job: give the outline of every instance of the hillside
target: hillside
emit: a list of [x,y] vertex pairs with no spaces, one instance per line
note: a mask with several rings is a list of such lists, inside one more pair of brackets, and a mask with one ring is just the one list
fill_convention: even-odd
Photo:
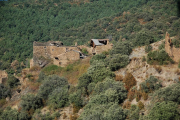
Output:
[[[90,39],[95,38],[111,38],[114,42],[120,40],[128,40],[134,42],[134,46],[143,45],[145,44],[142,42],[137,42],[137,40],[146,38],[152,41],[157,41],[162,38],[167,30],[172,36],[176,35],[179,30],[179,18],[175,16],[177,16],[177,2],[173,0],[161,1],[155,1],[151,0],[147,2],[141,0],[133,1],[120,0],[122,1],[112,0],[102,0],[78,1],[58,0],[48,0],[44,1],[36,0],[27,1],[22,0],[14,1],[8,0],[10,1],[0,1],[1,3],[0,20],[1,18],[0,28],[1,26],[0,35],[0,59],[3,63],[0,68],[5,69],[9,68],[9,64],[16,59],[20,62],[23,61],[25,65],[28,58],[32,58],[32,45],[33,41],[47,41],[51,40],[58,41],[62,41],[66,45],[73,45],[76,41],[79,44],[83,44],[87,43]],[[140,38],[143,34],[144,38]]]
[[[0,19],[2,20],[0,24],[0,116],[0,120],[97,120],[176,120],[180,120],[180,62],[180,57],[177,51],[180,51],[180,38],[179,34],[180,26],[180,22],[177,5],[178,1],[174,0],[165,0],[161,1],[147,0],[68,0],[10,0],[8,1],[0,1]],[[93,38],[109,38],[110,40],[112,49],[100,52],[95,55],[89,54],[83,59],[76,60],[76,62],[69,63],[63,67],[54,65],[52,61],[44,67],[40,67],[35,65],[30,68],[30,64],[29,60],[32,58],[33,48],[33,41],[46,42],[50,40],[57,41],[62,41],[65,45],[70,46],[77,42],[84,47],[89,45],[88,41]],[[45,46],[41,46],[44,51]],[[38,56],[42,52],[37,52]]]

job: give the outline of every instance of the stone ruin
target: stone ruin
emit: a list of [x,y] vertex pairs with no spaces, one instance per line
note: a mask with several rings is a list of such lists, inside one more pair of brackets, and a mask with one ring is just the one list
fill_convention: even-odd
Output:
[[71,63],[80,59],[82,59],[86,57],[81,51],[84,47],[88,52],[90,54],[98,54],[104,52],[102,51],[107,51],[112,48],[112,44],[109,43],[109,39],[91,39],[90,44],[91,47],[83,46],[85,45],[77,46],[77,42],[75,46],[64,46],[62,42],[60,41],[50,41],[42,43],[43,42],[33,42],[33,58],[34,59],[30,60],[30,67],[34,66],[38,66],[43,67],[49,63],[53,63],[55,65],[61,66],[63,67],[70,63]]
[[170,36],[168,32],[166,32],[165,41],[165,49],[168,54],[174,61],[178,63],[180,59],[180,48],[176,48],[173,46],[172,39],[171,40]]

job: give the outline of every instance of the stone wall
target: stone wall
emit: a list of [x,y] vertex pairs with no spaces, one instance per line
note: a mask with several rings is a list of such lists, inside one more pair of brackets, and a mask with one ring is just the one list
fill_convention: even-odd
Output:
[[8,73],[7,75],[6,71],[1,71],[0,69],[0,84],[4,84],[6,81],[8,77]]
[[165,41],[165,49],[168,54],[175,62],[179,62],[180,58],[180,48],[175,48],[172,43],[172,39],[170,38],[169,33],[166,32]]

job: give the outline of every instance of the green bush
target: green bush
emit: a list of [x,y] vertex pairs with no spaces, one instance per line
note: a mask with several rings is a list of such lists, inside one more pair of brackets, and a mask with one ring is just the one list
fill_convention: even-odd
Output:
[[107,78],[102,82],[97,83],[94,89],[93,94],[94,95],[99,95],[105,93],[105,92],[108,93],[107,90],[112,91],[110,92],[114,91],[117,96],[116,96],[118,99],[119,100],[115,102],[117,102],[122,103],[123,101],[127,96],[127,92],[125,88],[124,87],[123,83],[118,81],[114,81],[113,79]]
[[132,105],[129,111],[129,115],[128,115],[130,120],[139,120],[139,112],[140,110],[138,106],[134,105]]
[[17,77],[12,76],[8,76],[7,84],[11,87],[9,88],[12,88],[20,84],[19,79],[15,78]]
[[101,61],[105,61],[104,60],[106,57],[106,55],[102,54],[98,54],[96,56],[95,54],[92,58],[91,57],[90,64],[93,64],[93,62]]
[[153,101],[171,101],[175,102],[180,103],[180,84],[178,83],[176,84],[174,84],[168,87],[160,89],[154,93],[152,97],[153,99]]
[[179,60],[178,67],[179,69],[180,67],[180,62]]
[[81,50],[83,54],[88,55],[88,52],[86,48],[82,48],[82,50]]
[[134,45],[137,46],[141,46],[148,45],[154,42],[155,42],[155,41],[154,37],[150,35],[150,33],[143,30],[139,32],[138,33],[136,36],[136,37],[134,41]]
[[63,87],[68,85],[68,83],[66,79],[62,77],[60,77],[56,75],[53,75],[46,77],[39,89],[38,93],[38,97],[39,96],[42,98],[47,99],[49,94],[51,94],[51,92],[55,89],[59,87]]
[[173,38],[172,42],[175,48],[179,48],[180,46],[180,40],[174,39]]
[[156,120],[154,119],[161,120],[176,120],[180,119],[180,115],[177,109],[178,109],[178,104],[171,101],[167,102],[163,101],[164,102],[159,102],[154,105],[154,106],[150,111],[148,115],[148,120]]
[[11,96],[11,92],[10,89],[9,89],[2,84],[0,84],[0,99],[1,99],[5,98],[9,96],[10,97]]
[[92,82],[98,83],[96,82],[102,81],[107,77],[115,77],[115,74],[110,71],[110,69],[106,68],[103,62],[97,62],[95,63],[88,68],[87,74],[90,76],[91,76],[92,80]]
[[88,86],[88,92],[89,94],[93,92],[94,89],[96,84],[94,83],[90,83]]
[[160,50],[165,49],[165,42],[162,42],[161,46],[160,44],[158,48]]
[[106,57],[105,64],[113,71],[115,71],[128,65],[129,61],[129,57],[126,55],[116,54],[114,54],[112,55],[107,58]]
[[83,87],[87,90],[88,85],[92,82],[92,79],[90,75],[89,77],[89,75],[85,73],[85,74],[82,75],[78,80],[78,88],[82,88]]
[[151,45],[147,45],[146,47],[145,45],[145,52],[147,53],[151,51],[152,50],[152,46]]
[[70,104],[71,103],[72,103],[77,107],[83,107],[86,103],[84,100],[84,95],[83,97],[84,93],[84,89],[78,89],[77,91],[72,94],[69,95]]
[[42,99],[37,96],[36,96],[32,94],[27,94],[23,96],[22,95],[21,101],[22,99],[21,104],[21,106],[23,110],[28,111],[30,111],[30,109],[34,111],[35,110],[43,106],[43,104]]
[[143,93],[144,92],[149,93],[153,91],[157,90],[162,87],[161,82],[161,81],[156,78],[157,77],[151,76],[150,77],[140,84],[140,87]]
[[153,51],[148,53],[147,58],[147,63],[150,64],[158,64],[162,65],[163,64],[174,63],[174,62],[169,56],[163,48],[162,50],[158,51]]
[[54,90],[53,91],[48,97],[48,105],[54,109],[61,108],[67,105],[68,101],[68,96],[69,98],[68,93],[68,88],[66,87],[62,88],[57,88]]
[[119,54],[126,55],[130,55],[130,54],[132,51],[132,45],[129,41],[121,42],[120,41],[115,44],[110,52],[111,56],[113,54]]
[[116,103],[115,103],[99,104],[99,105],[91,103],[89,103],[89,104],[85,106],[84,110],[78,119],[79,120],[98,120],[96,119],[101,120],[124,120],[126,117],[127,116],[122,108]]
[[18,117],[18,111],[15,109],[11,109],[11,107],[7,107],[0,115],[0,119],[3,120],[19,120]]

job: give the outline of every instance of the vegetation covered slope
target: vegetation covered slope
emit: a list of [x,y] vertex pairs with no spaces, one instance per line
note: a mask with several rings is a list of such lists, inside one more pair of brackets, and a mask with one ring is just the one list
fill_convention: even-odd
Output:
[[[174,35],[176,35],[179,28],[179,19],[176,17],[172,17],[177,15],[177,2],[173,0],[162,1],[146,0],[132,0],[128,1],[124,0],[90,0],[87,2],[82,1],[76,2],[73,0],[44,0],[46,1],[38,0],[19,0],[17,1],[9,0],[7,1],[1,1],[0,14],[1,23],[0,24],[0,60],[5,61],[12,62],[13,60],[24,61],[28,58],[32,58],[32,45],[33,41],[39,41],[43,42],[51,40],[59,40],[65,43],[65,45],[73,45],[77,40],[78,44],[83,44],[93,38],[104,38],[108,37],[116,40],[127,39],[131,41],[135,40],[135,45],[140,45],[146,43],[136,41],[142,39],[147,38],[151,41],[145,41],[148,42],[152,42],[158,40],[163,37],[164,33],[168,31]],[[124,11],[128,11],[131,12],[127,14],[123,14]]]

